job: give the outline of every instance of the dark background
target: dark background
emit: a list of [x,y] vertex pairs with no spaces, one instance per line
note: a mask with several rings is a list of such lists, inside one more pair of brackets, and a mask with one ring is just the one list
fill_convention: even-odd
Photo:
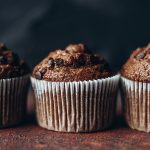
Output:
[[65,46],[70,43],[75,43],[82,42],[88,45],[91,50],[98,53],[102,53],[109,61],[112,65],[115,70],[119,70],[121,66],[125,61],[128,57],[132,50],[139,46],[143,46],[150,41],[150,0],[40,0],[42,1],[34,0],[27,1],[15,0],[4,0],[0,0],[0,41],[5,43],[22,57],[26,59],[30,65],[32,67],[48,54],[49,51],[54,49],[61,48]]

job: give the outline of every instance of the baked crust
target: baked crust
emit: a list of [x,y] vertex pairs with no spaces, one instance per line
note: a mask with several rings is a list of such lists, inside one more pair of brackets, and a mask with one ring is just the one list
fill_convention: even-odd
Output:
[[84,44],[70,44],[63,50],[61,50],[61,49],[50,52],[48,56],[34,68],[32,75],[34,77],[41,80],[53,81],[54,82],[62,82],[77,81],[92,80],[96,79],[105,78],[111,76],[111,72],[108,64],[103,57],[97,55],[93,55]]
[[150,82],[150,43],[145,47],[141,48],[137,48],[132,54],[126,63],[122,68],[121,72],[122,76],[123,76],[131,80],[143,82]]
[[3,43],[0,43],[0,79],[12,78],[15,77],[22,76],[26,74],[30,71],[28,66],[27,65],[24,60],[20,59],[18,55],[11,50],[6,47]]

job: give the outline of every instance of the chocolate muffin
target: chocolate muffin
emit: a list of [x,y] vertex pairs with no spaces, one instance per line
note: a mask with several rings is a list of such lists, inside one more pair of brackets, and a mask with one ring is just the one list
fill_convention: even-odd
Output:
[[122,92],[124,100],[125,114],[126,119],[128,124],[131,128],[136,129],[141,131],[150,132],[150,110],[149,112],[150,104],[150,44],[149,44],[145,47],[141,48],[137,48],[131,55],[131,56],[124,66],[123,66],[121,70],[122,82]]
[[101,56],[95,55],[91,53],[85,45],[81,44],[71,44],[63,50],[57,50],[50,52],[48,56],[43,60],[34,68],[31,79],[33,88],[35,93],[36,101],[36,108],[37,120],[40,126],[46,128],[50,130],[68,132],[90,132],[105,129],[111,126],[114,116],[116,95],[119,75],[113,75],[108,64],[105,59]]
[[145,82],[150,82],[150,45],[149,43],[146,47],[142,48],[138,48],[133,52],[131,56],[127,62],[122,68],[121,72],[122,76],[123,76],[129,79],[134,81]]
[[18,55],[11,50],[6,47],[2,42],[0,45],[0,79],[5,79],[17,77],[25,75],[29,73],[29,68],[25,62],[24,60],[20,59]]
[[100,56],[91,54],[89,50],[82,44],[72,44],[68,46],[63,50],[55,50],[54,52],[50,52],[48,56],[41,63],[36,66],[34,70],[32,75],[36,78],[41,80],[45,80],[55,82],[65,82],[78,81],[91,80],[109,77],[112,75],[108,64],[104,58]]
[[18,123],[22,121],[24,115],[26,110],[26,98],[29,80],[29,68],[25,62],[21,59],[20,59],[18,55],[13,52],[13,51],[9,49],[2,43],[0,45],[0,85],[1,89],[0,96],[0,127],[5,127],[13,125]]

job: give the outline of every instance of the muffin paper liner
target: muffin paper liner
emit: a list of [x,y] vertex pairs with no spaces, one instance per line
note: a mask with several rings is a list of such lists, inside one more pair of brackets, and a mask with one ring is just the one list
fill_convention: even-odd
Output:
[[28,88],[29,79],[29,75],[25,75],[25,76],[8,79],[0,79],[0,127],[7,127],[13,125],[14,125],[21,122],[23,118],[25,113],[26,113],[26,100]]
[[136,81],[134,81],[121,77],[122,89],[122,94],[124,101],[124,111],[127,124],[133,129],[135,129],[141,131],[150,132],[150,83],[144,83]]
[[115,112],[117,88],[118,87],[119,75],[117,75],[112,77],[104,79],[100,79],[91,81],[69,82],[52,82],[40,80],[31,77],[32,85],[34,90],[36,102],[36,112],[38,124],[42,127],[46,128],[50,130],[68,132],[88,132],[105,129],[111,126],[114,118]]

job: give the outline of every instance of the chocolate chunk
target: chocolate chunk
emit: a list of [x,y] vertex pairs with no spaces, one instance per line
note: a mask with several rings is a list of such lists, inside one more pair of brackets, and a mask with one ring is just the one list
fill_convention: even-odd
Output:
[[54,65],[54,61],[53,58],[49,58],[48,62],[48,66],[51,67],[55,66]]
[[78,67],[82,66],[82,63],[80,61],[76,61],[73,63],[73,67],[77,68]]
[[74,67],[76,68],[84,65],[85,63],[84,57],[81,55],[78,59],[74,61],[73,66]]
[[42,75],[43,74],[46,72],[46,69],[44,68],[40,68],[39,71]]
[[0,43],[0,51],[4,51],[8,49],[7,48],[5,45],[6,44]]
[[85,57],[85,61],[86,65],[92,65],[92,56],[90,55],[86,55]]
[[82,53],[86,51],[85,45],[83,44],[71,44],[69,45],[65,48],[66,52],[73,53],[78,53],[82,52]]
[[137,60],[143,59],[145,57],[145,53],[139,53],[136,57]]
[[42,75],[40,71],[37,71],[35,74],[35,78],[40,80],[42,77]]
[[55,66],[58,67],[65,65],[64,64],[64,60],[60,58],[56,59],[54,61]]

